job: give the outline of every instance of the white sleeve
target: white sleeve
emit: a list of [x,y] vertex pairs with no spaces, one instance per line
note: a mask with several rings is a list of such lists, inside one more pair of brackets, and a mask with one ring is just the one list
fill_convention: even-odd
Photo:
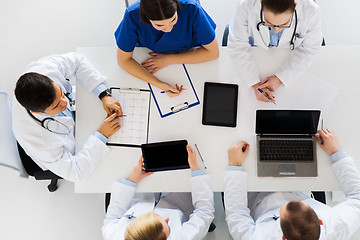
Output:
[[120,221],[124,215],[130,208],[132,200],[135,194],[136,188],[122,183],[116,180],[113,184],[111,194],[111,198],[110,202],[104,222],[102,229],[102,232],[104,239],[121,239],[117,237],[122,235],[122,227],[126,227],[127,223]]
[[249,13],[251,10],[249,5],[249,1],[239,1],[237,5],[235,13],[230,22],[229,26],[229,30],[228,47],[231,58],[232,57],[234,65],[239,76],[249,87],[256,84],[260,81],[260,77],[258,69],[255,62],[250,48],[249,39],[248,25]]
[[75,52],[70,52],[72,53],[68,53],[60,55],[53,55],[39,60],[42,61],[48,61],[52,62],[61,73],[65,77],[63,78],[69,79],[73,77],[80,81],[87,91],[92,92],[94,88],[100,84],[105,82],[105,77],[98,72],[90,63],[85,57]]
[[191,183],[192,199],[193,205],[195,209],[191,215],[190,214],[189,220],[182,225],[181,233],[173,237],[176,239],[183,239],[200,240],[204,238],[207,233],[211,223],[214,218],[214,205],[213,192],[211,188],[210,181],[210,176],[206,175],[200,175],[191,178]]
[[[41,159],[39,159],[43,165],[51,171],[65,179],[69,181],[76,182],[82,181],[88,177],[96,168],[107,153],[108,153],[109,149],[103,142],[93,135],[91,135],[84,144],[82,149],[75,154],[74,155],[64,148],[64,147],[57,144],[52,144],[47,148],[43,149],[37,148],[33,148],[36,156],[36,152],[42,152],[37,156],[41,156]],[[48,144],[44,142],[43,144]]]
[[233,171],[227,170],[224,174],[225,191],[224,194],[226,221],[228,225],[229,231],[231,235],[234,239],[253,239],[255,228],[255,223],[253,219],[250,215],[250,211],[247,206],[247,173],[243,171]]
[[289,58],[275,74],[282,82],[286,86],[288,86],[299,79],[304,72],[309,68],[318,52],[321,46],[322,39],[323,37],[321,29],[321,16],[319,6],[315,5],[313,13],[308,12],[306,16],[311,17],[311,21],[305,34],[301,38],[303,39],[300,45],[293,50],[290,55]]
[[338,239],[349,239],[352,235],[360,226],[360,174],[352,158],[350,157],[346,157],[331,165],[334,171],[342,189],[345,195],[345,200],[333,207],[327,228],[331,231],[331,229],[339,229],[335,232],[331,232],[331,235],[335,234]]

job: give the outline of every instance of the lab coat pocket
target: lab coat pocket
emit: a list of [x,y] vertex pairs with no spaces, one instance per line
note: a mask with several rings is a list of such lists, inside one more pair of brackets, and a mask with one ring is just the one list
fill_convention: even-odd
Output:
[[294,44],[295,48],[300,47],[304,46],[302,45],[304,40],[303,36],[302,38],[296,36],[294,42]]

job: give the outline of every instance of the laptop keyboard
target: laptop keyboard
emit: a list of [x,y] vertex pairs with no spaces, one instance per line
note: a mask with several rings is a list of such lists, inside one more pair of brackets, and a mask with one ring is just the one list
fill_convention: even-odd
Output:
[[260,161],[313,161],[313,140],[259,140],[260,154]]

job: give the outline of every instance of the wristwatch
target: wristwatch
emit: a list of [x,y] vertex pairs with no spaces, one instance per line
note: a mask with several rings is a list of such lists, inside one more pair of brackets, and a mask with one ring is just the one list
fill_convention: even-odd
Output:
[[107,96],[111,96],[110,90],[108,89],[105,90],[99,94],[99,98],[101,101],[103,97]]

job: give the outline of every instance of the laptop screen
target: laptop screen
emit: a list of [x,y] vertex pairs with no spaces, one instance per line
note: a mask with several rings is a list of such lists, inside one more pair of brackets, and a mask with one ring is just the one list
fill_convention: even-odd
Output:
[[256,110],[256,134],[315,134],[317,130],[320,114],[320,110]]

